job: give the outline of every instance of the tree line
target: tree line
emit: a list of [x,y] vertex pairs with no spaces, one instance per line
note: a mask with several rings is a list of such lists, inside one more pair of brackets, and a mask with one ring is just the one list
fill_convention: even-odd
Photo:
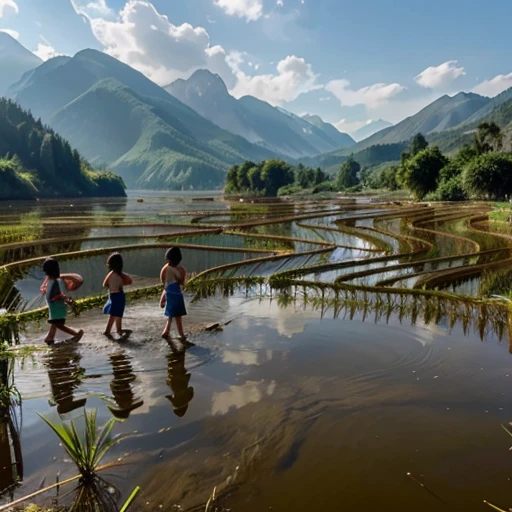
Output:
[[[32,190],[33,194],[45,196],[58,195],[70,196],[85,195],[124,195],[124,185],[121,179],[111,173],[104,171],[93,171],[77,150],[72,148],[66,140],[42,123],[40,119],[36,120],[29,111],[25,111],[12,101],[0,97],[0,183],[15,191],[17,186],[21,190]],[[6,197],[3,193],[0,197]]]
[[301,190],[317,187],[329,181],[329,177],[321,168],[313,169],[300,164],[294,167],[279,159],[271,159],[258,163],[247,161],[239,165],[232,166],[227,174],[225,194],[248,194],[257,196],[272,197],[297,192]]
[[342,191],[351,193],[374,189],[395,191],[399,189],[406,189],[418,200],[457,201],[471,199],[481,199],[498,200],[512,197],[512,153],[504,152],[504,135],[498,125],[493,122],[479,124],[472,143],[463,147],[452,157],[442,153],[437,145],[430,145],[421,133],[415,135],[406,150],[402,152],[400,162],[392,166],[363,167],[351,156],[340,166],[336,175],[330,176],[320,168],[314,169],[300,164],[296,168],[280,160],[272,159],[260,163],[246,162],[232,167],[227,174],[226,193],[243,193],[262,196],[277,196],[309,190],[313,193],[323,191]]

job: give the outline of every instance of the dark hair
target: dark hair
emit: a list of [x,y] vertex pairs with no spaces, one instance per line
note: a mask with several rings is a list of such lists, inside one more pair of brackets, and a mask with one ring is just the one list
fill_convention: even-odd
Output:
[[173,266],[175,266],[179,265],[182,260],[182,256],[181,251],[179,247],[173,247],[169,249],[168,249],[165,256],[166,260]]
[[107,264],[110,270],[113,271],[118,274],[121,274],[123,270],[123,259],[120,253],[116,252],[110,255],[107,260]]
[[43,264],[43,270],[46,275],[51,278],[56,279],[60,277],[60,268],[57,260],[53,258],[50,257],[45,260]]

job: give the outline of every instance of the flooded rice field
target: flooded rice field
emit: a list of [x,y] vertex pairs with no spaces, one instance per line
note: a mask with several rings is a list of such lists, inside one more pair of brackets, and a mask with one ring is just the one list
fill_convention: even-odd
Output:
[[[391,510],[491,510],[484,499],[506,510],[511,506],[510,487],[512,468],[508,430],[512,422],[509,305],[501,296],[512,261],[512,235],[488,223],[489,204],[427,205],[343,199],[318,202],[228,203],[215,196],[147,194],[122,200],[56,201],[0,204],[0,335],[5,345],[0,355],[0,512],[36,503],[62,510],[120,510],[135,489],[128,511],[232,511]],[[74,295],[80,316],[69,315],[69,324],[86,332],[81,342],[45,346],[46,313],[39,289],[43,276],[40,264],[48,254],[58,257],[63,272],[78,272],[85,283]],[[112,423],[112,435],[126,436],[107,450],[93,479],[78,480],[77,462],[64,450],[64,443],[43,419],[85,431],[84,412],[96,415],[98,427]],[[184,292],[189,315],[184,319],[187,340],[160,338],[166,320],[159,306],[159,274],[167,247],[180,245],[190,277]],[[123,324],[132,334],[115,342],[101,336],[107,321],[101,310],[106,257],[114,250],[121,251],[134,284],[126,289],[128,302]]]

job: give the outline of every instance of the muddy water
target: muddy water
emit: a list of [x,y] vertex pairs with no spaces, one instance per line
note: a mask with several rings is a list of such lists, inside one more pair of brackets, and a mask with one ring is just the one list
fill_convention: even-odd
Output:
[[[510,441],[500,425],[512,421],[509,347],[489,334],[484,344],[476,334],[448,330],[390,316],[387,322],[362,322],[360,317],[315,310],[301,303],[280,307],[281,300],[246,296],[240,291],[229,297],[219,296],[194,302],[187,294],[186,331],[194,346],[184,347],[176,338],[170,345],[159,337],[165,320],[157,298],[129,303],[123,325],[134,333],[124,342],[110,342],[101,335],[106,320],[98,308],[68,322],[87,331],[80,344],[44,348],[45,324],[31,325],[22,333],[22,350],[17,357],[0,361],[2,375],[9,364],[24,402],[12,411],[19,428],[0,421],[0,488],[8,489],[15,471],[22,472],[22,486],[4,491],[4,497],[18,497],[75,474],[76,469],[38,413],[54,420],[75,420],[79,425],[85,409],[97,409],[100,424],[116,417],[115,432],[133,435],[107,454],[106,461],[120,463],[102,476],[119,490],[119,504],[139,484],[143,491],[131,510],[201,510],[216,487],[218,509],[247,512],[333,510],[486,510],[484,498],[507,509],[510,504]],[[205,197],[155,195],[136,202],[137,194],[124,200],[0,204],[0,225],[27,225],[23,247],[0,247],[2,263],[53,253],[140,244],[137,248],[123,249],[127,269],[139,287],[156,283],[164,249],[148,247],[159,235],[222,224],[237,231],[298,238],[303,241],[243,237],[239,234],[195,235],[183,240],[198,247],[184,249],[185,264],[193,273],[228,263],[240,263],[212,277],[269,276],[283,271],[309,268],[299,277],[329,283],[342,276],[352,285],[374,285],[383,280],[411,288],[422,277],[472,264],[508,259],[509,242],[473,232],[468,224],[434,209],[379,222],[378,214],[390,214],[387,206],[344,211],[344,204],[231,205]],[[86,281],[76,297],[98,294],[105,271],[105,254],[73,259],[61,257],[62,270],[82,273]],[[27,310],[41,306],[39,265],[29,265],[15,274],[14,288],[21,299],[17,306]],[[479,295],[479,276],[446,285],[458,293]],[[430,244],[424,253],[403,255],[409,245],[397,235],[415,236]],[[252,249],[285,250],[298,253],[254,263]],[[247,228],[234,225],[253,219],[274,222]],[[505,251],[477,256],[477,243],[485,250],[505,247]],[[351,223],[349,234],[338,230],[340,220]],[[60,504],[71,503],[74,495],[61,492]],[[204,327],[216,322],[225,327],[209,332]],[[293,213],[314,217],[290,222]],[[50,504],[55,494],[48,493],[40,502]],[[65,240],[39,242],[57,236]],[[350,273],[373,272],[351,278]],[[433,256],[441,261],[422,262]],[[326,248],[319,241],[334,244]]]
[[[342,502],[347,510],[370,510],[380,505],[393,510],[439,510],[442,505],[457,510],[481,510],[484,498],[507,504],[510,472],[509,438],[499,425],[511,421],[509,348],[490,339],[485,345],[474,337],[424,326],[408,327],[392,320],[388,325],[328,318],[301,306],[281,309],[267,299],[217,298],[190,305],[187,327],[196,346],[182,352],[178,341],[170,348],[158,335],[164,319],[154,301],[131,304],[124,325],[135,330],[127,343],[107,343],[100,335],[105,318],[92,311],[72,323],[88,330],[81,344],[47,350],[17,364],[17,381],[24,398],[21,444],[25,469],[25,485],[16,494],[34,489],[43,480],[53,482],[57,470],[70,477],[74,471],[54,436],[35,413],[68,419],[80,417],[84,407],[98,409],[101,423],[111,417],[126,418],[115,430],[135,433],[139,436],[122,443],[113,454],[128,464],[108,472],[113,483],[128,493],[137,483],[144,489],[138,510],[172,510],[177,504],[186,510],[205,501],[215,486],[219,486],[238,469],[236,487],[228,488],[222,505],[234,511],[337,509]],[[232,321],[221,333],[200,332],[202,323]],[[26,335],[31,343],[44,335],[37,328]]]

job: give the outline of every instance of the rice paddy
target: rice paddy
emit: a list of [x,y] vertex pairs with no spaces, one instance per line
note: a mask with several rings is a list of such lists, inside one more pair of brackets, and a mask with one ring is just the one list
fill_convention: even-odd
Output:
[[[398,510],[432,510],[438,505],[421,486],[399,481],[385,461],[395,452],[400,475],[410,472],[421,485],[425,471],[431,476],[433,493],[465,510],[481,510],[485,499],[507,508],[498,474],[506,480],[506,447],[493,457],[494,469],[470,490],[459,488],[464,468],[448,455],[450,443],[443,440],[432,456],[408,465],[418,434],[434,441],[417,422],[441,428],[443,437],[468,420],[475,424],[459,442],[475,444],[472,463],[479,464],[506,439],[492,436],[488,444],[489,424],[450,394],[404,377],[421,373],[456,373],[479,364],[495,368],[493,376],[477,372],[454,386],[475,402],[493,401],[497,432],[512,416],[494,392],[502,388],[503,354],[511,353],[512,231],[487,203],[419,204],[372,199],[331,199],[322,201],[225,202],[219,197],[149,197],[120,200],[0,204],[0,341],[3,345],[2,374],[1,490],[5,504],[51,486],[34,500],[44,508],[56,502],[62,510],[112,510],[121,510],[136,486],[142,490],[130,503],[130,510],[283,510],[336,509],[341,499],[350,511],[383,505]],[[82,344],[48,350],[42,343],[47,312],[39,290],[42,262],[49,254],[59,259],[62,271],[82,274],[85,284],[74,296],[77,305],[68,320],[87,331]],[[161,319],[157,302],[162,289],[157,279],[166,247],[180,246],[190,276],[185,289],[189,311],[186,321],[192,348],[160,341]],[[103,321],[100,309],[107,298],[101,288],[107,255],[120,250],[135,284],[127,290],[131,336],[126,343],[111,344],[99,335]],[[44,416],[62,441],[71,460],[79,460],[80,483],[53,484],[76,476],[38,413]],[[372,421],[380,421],[389,447],[378,456],[356,446],[380,438],[371,428]],[[363,481],[368,470],[363,461],[378,467],[390,491],[375,481],[365,495]],[[435,470],[435,460],[447,460],[458,486],[450,486],[444,471]],[[318,489],[292,491],[291,481],[306,482],[310,477],[317,481]],[[70,422],[85,421],[88,451]],[[94,432],[104,424],[106,444],[96,450]],[[115,475],[95,474],[96,454]],[[348,484],[337,490],[332,468],[337,467]],[[425,398],[440,407],[427,413],[418,404]],[[442,407],[459,411],[451,420],[440,418]],[[312,463],[325,485],[303,471]],[[131,434],[119,447],[109,436]],[[45,447],[38,445],[35,437],[44,430]],[[455,440],[451,448],[460,455],[465,453]],[[361,417],[360,434],[350,428]],[[25,428],[20,423],[22,409],[29,422]],[[408,440],[398,448],[398,431]],[[174,482],[170,490],[163,475]],[[403,424],[393,431],[394,421]]]

